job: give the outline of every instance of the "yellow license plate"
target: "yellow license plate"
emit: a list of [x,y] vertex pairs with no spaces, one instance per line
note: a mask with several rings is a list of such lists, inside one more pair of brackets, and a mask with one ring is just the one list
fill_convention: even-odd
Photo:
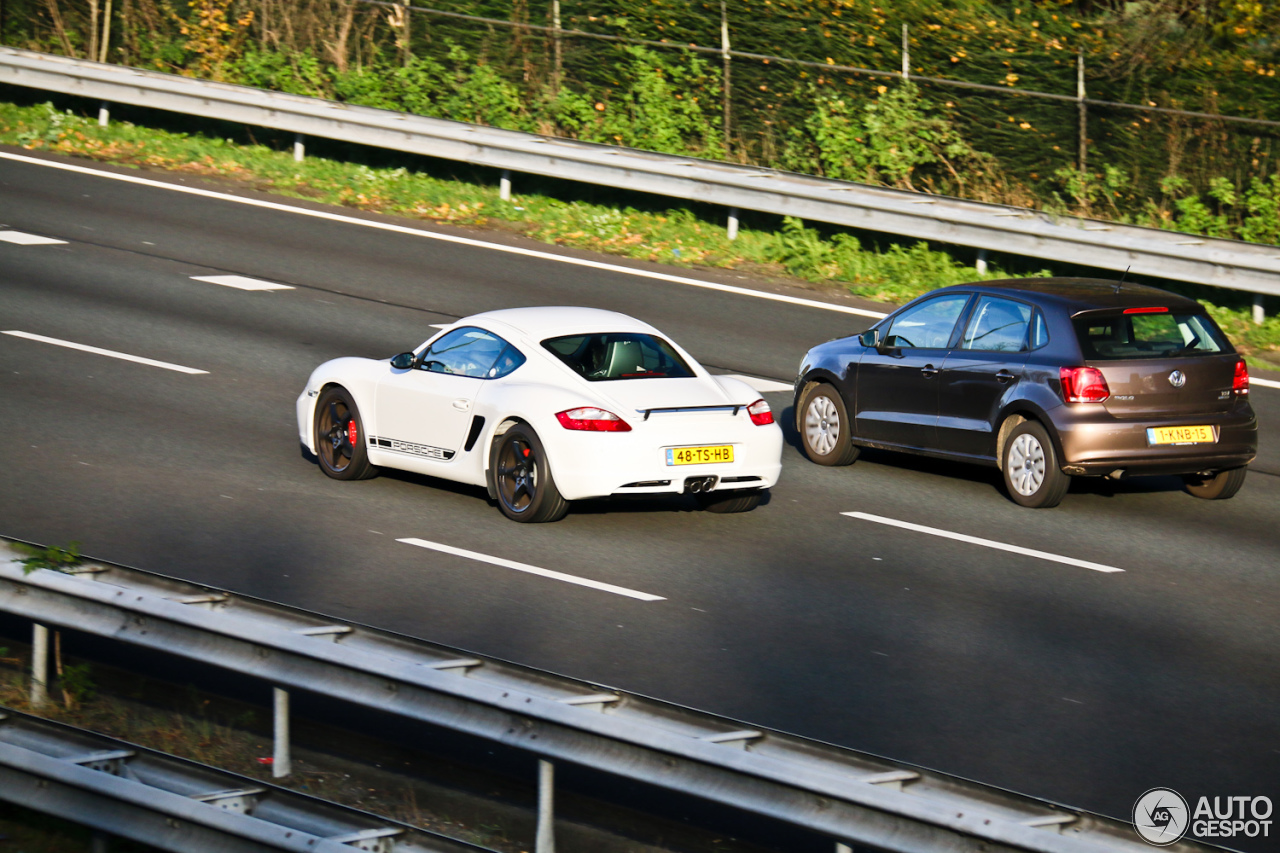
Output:
[[1189,444],[1195,444],[1216,443],[1216,435],[1212,426],[1204,425],[1151,428],[1147,428],[1148,445]]
[[713,463],[732,463],[734,459],[734,449],[732,445],[722,445],[720,446],[709,446],[674,448],[667,448],[666,453],[666,465],[674,465],[704,464]]

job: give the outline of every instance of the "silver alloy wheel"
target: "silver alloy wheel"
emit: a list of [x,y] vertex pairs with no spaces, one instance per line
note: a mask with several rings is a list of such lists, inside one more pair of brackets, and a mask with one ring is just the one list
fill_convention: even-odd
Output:
[[1026,433],[1017,436],[1013,441],[1007,459],[1009,482],[1018,493],[1026,497],[1031,497],[1039,491],[1045,479],[1046,463],[1044,448],[1034,435]]
[[840,437],[840,420],[838,411],[832,399],[824,394],[819,394],[813,398],[806,409],[805,424],[805,440],[809,447],[819,456],[827,456],[834,450]]

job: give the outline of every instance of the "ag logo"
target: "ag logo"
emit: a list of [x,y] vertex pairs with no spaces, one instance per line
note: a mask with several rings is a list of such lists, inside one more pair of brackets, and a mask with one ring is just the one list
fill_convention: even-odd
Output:
[[1132,816],[1134,828],[1143,840],[1155,846],[1167,846],[1181,839],[1187,831],[1190,817],[1186,801],[1176,792],[1167,788],[1153,788],[1142,795],[1134,805]]

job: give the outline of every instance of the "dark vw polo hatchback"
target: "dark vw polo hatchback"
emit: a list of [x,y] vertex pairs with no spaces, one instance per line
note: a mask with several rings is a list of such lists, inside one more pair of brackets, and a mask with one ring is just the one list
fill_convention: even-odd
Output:
[[1049,507],[1061,502],[1072,476],[1181,475],[1190,494],[1207,499],[1226,499],[1238,492],[1257,447],[1257,422],[1249,401],[1248,368],[1198,302],[1147,286],[1091,279],[1047,278],[983,282],[939,289],[910,302],[862,334],[817,345],[804,356],[795,388],[796,423],[808,458],[824,466],[853,463],[863,445],[998,466],[1011,499],[1026,507]]

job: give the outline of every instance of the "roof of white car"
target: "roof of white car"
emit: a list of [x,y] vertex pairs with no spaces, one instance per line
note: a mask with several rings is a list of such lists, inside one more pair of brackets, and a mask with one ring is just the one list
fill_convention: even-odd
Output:
[[501,324],[537,339],[579,333],[604,332],[656,332],[653,327],[628,315],[606,310],[582,307],[547,306],[496,310],[471,316],[459,321],[460,325],[472,323]]

